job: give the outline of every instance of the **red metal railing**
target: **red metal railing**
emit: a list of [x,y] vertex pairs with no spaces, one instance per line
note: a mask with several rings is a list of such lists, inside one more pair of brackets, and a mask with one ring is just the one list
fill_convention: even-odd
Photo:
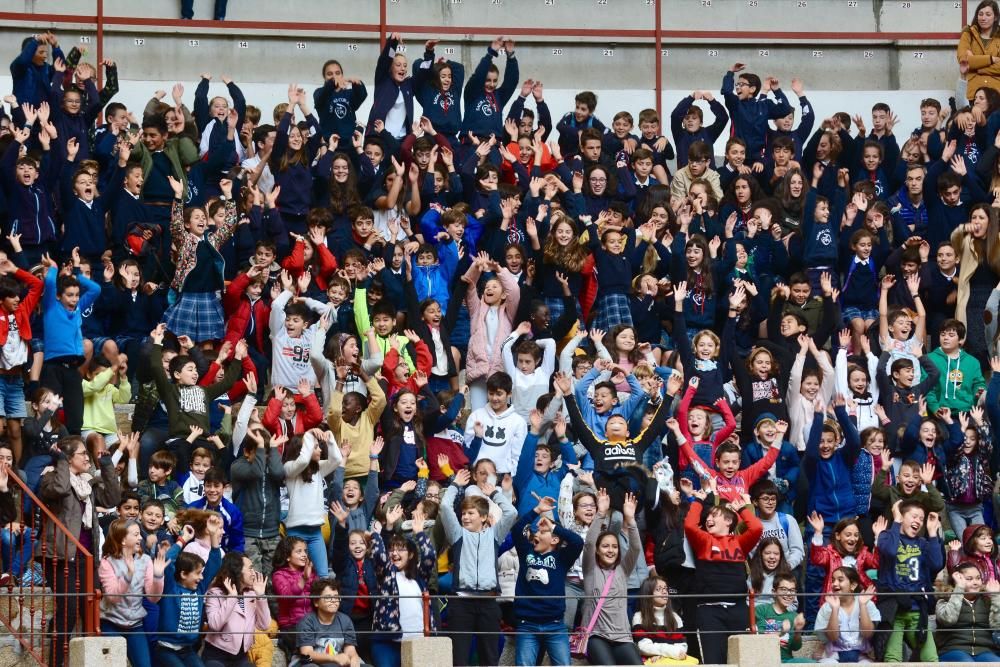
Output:
[[[32,23],[36,22],[90,24],[96,26],[97,40],[96,48],[98,62],[104,58],[104,26],[174,28],[182,30],[210,30],[215,34],[237,34],[246,30],[271,30],[285,32],[379,33],[381,45],[389,32],[426,35],[466,35],[475,36],[494,35],[499,31],[512,36],[547,37],[628,38],[649,41],[651,47],[655,48],[653,82],[657,113],[662,116],[663,67],[661,54],[664,40],[724,40],[842,41],[846,42],[871,41],[887,42],[905,40],[920,41],[957,39],[959,32],[849,32],[793,31],[692,30],[663,29],[662,0],[653,0],[655,24],[648,29],[614,29],[571,27],[549,28],[477,26],[439,26],[394,24],[389,21],[388,0],[379,0],[379,20],[377,24],[357,23],[228,20],[224,22],[208,20],[189,20],[139,17],[105,16],[103,0],[95,0],[95,15],[54,14],[15,12],[0,12],[0,20],[7,22]],[[964,27],[968,13],[968,0],[960,0],[961,15],[960,26]]]
[[[0,587],[0,620],[25,650],[42,665],[68,662],[69,635],[75,634],[72,619],[78,616],[72,609],[80,609],[79,621],[84,636],[100,634],[100,593],[95,589],[95,558],[17,475],[10,474],[8,483],[17,500],[17,523],[21,526],[20,535],[12,535],[9,543],[3,545],[3,558],[14,573]],[[76,546],[76,555],[73,563],[53,558],[55,544],[49,543],[48,528],[54,526],[54,542]],[[52,654],[56,649],[62,652],[62,660],[54,660]]]

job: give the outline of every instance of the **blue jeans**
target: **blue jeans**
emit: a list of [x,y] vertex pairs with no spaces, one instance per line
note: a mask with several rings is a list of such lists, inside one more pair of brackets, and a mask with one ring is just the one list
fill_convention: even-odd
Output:
[[379,667],[400,667],[401,663],[401,645],[399,642],[379,640],[373,640],[371,648],[371,656],[373,664]]
[[569,639],[565,624],[559,621],[547,623],[533,623],[525,621],[518,623],[516,641],[515,664],[519,666],[531,666],[536,665],[540,647],[544,646],[552,665],[570,665]]
[[130,629],[123,630],[108,621],[102,620],[100,624],[102,633],[106,636],[120,636],[125,638],[127,646],[127,654],[129,663],[134,667],[151,667],[150,649],[148,640],[141,623]]
[[33,542],[32,531],[29,527],[22,526],[21,534],[15,534],[8,528],[0,529],[0,544],[2,544],[2,560],[4,571],[9,571],[17,580],[23,572],[25,564],[30,562]]
[[971,505],[961,505],[946,503],[946,509],[951,526],[958,539],[962,539],[963,532],[968,525],[980,524],[984,524],[985,520],[983,512],[983,504],[979,503]]
[[166,648],[161,645],[156,645],[156,653],[159,667],[205,667],[204,663],[201,658],[195,651],[193,647],[187,647],[178,651]]
[[958,662],[975,663],[1000,662],[1000,656],[993,652],[982,653],[975,656],[974,657],[967,653],[956,650],[951,650],[939,655],[939,662]]
[[313,568],[319,578],[327,577],[328,571],[327,547],[323,539],[321,526],[296,526],[298,527],[286,528],[286,535],[302,539],[306,542],[308,555],[313,564]]

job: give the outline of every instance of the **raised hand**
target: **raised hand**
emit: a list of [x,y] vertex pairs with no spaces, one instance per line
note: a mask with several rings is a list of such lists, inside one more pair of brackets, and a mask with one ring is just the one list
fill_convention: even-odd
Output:
[[602,488],[597,490],[597,510],[600,515],[605,516],[607,515],[610,508],[610,504],[611,500],[605,489]]

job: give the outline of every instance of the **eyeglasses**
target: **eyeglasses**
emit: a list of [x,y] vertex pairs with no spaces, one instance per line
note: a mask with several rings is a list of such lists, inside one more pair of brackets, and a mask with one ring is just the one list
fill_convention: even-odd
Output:
[[329,596],[321,596],[321,602],[340,604],[340,600],[339,596],[327,595]]
[[440,499],[440,495],[438,494],[434,494],[428,493],[423,497],[426,499]]
[[395,545],[390,547],[388,551],[391,553],[406,553],[408,550],[406,546],[400,545]]
[[577,506],[577,509],[596,509],[596,504],[589,504],[591,503],[584,504],[582,503]]
[[607,178],[597,177],[590,177],[589,181],[592,183],[605,183],[607,182]]
[[750,87],[748,83],[743,81],[739,81],[735,83],[735,88],[748,87]]
[[796,594],[796,588],[780,587],[775,589],[778,594],[785,595],[792,595]]

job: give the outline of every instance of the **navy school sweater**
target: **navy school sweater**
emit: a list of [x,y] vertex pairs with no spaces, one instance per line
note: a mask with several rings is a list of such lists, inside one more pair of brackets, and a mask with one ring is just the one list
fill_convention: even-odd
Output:
[[515,53],[508,55],[502,83],[493,93],[487,93],[484,89],[485,80],[490,66],[499,54],[490,47],[480,61],[464,89],[464,99],[465,107],[461,133],[471,132],[478,137],[488,137],[491,133],[501,141],[504,121],[503,110],[519,83],[519,68]]
[[413,68],[414,93],[422,108],[423,114],[430,120],[436,131],[450,137],[456,137],[462,126],[462,117],[461,94],[465,77],[464,66],[460,63],[448,60],[447,64],[452,74],[452,83],[449,90],[442,92],[431,84],[431,72],[435,59],[435,51],[425,51],[423,59],[414,60]]
[[810,190],[808,194],[802,220],[802,234],[804,242],[804,256],[806,266],[836,266],[838,256],[838,234],[841,220],[846,204],[846,196],[842,187],[837,189],[830,204],[830,212],[826,223],[818,223],[815,218],[816,201],[817,197],[816,190]]

